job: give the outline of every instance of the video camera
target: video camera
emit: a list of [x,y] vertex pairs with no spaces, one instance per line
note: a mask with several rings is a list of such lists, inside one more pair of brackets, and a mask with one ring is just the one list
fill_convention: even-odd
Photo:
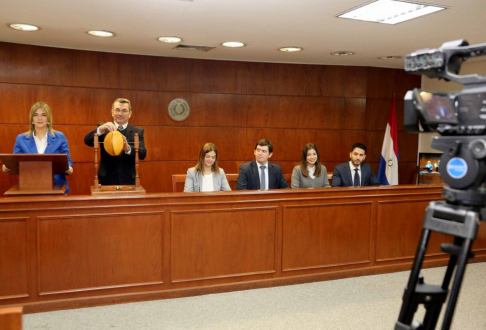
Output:
[[[486,190],[484,186],[486,175],[486,76],[472,75],[458,76],[461,64],[469,58],[486,55],[486,44],[469,46],[466,40],[460,40],[445,43],[438,49],[424,49],[413,53],[405,57],[405,70],[410,73],[423,74],[429,77],[456,81],[464,86],[462,91],[447,93],[436,93],[415,89],[405,95],[404,123],[408,131],[419,131],[421,125],[423,131],[437,131],[440,135],[433,138],[432,147],[443,151],[440,162],[439,172],[446,184],[443,189],[442,196],[445,201],[432,201],[427,207],[423,223],[421,236],[408,282],[402,298],[403,302],[394,330],[431,330],[435,329],[443,304],[447,304],[441,329],[448,330],[451,325],[456,303],[458,298],[468,259],[473,258],[472,245],[477,236],[480,220],[486,220]],[[432,231],[453,236],[453,244],[441,244],[441,251],[450,255],[448,265],[441,285],[431,285],[424,282],[424,277],[420,275]],[[420,304],[427,310],[422,323],[412,320]],[[449,293],[449,287],[452,280],[452,286]]]
[[404,123],[407,130],[412,132],[427,131],[435,131],[442,135],[433,138],[432,147],[444,152],[441,158],[439,171],[443,180],[449,187],[444,187],[443,198],[450,203],[483,207],[486,203],[486,192],[483,187],[486,175],[486,76],[472,75],[458,75],[463,62],[470,58],[486,55],[486,43],[469,46],[468,42],[463,39],[444,43],[439,49],[423,49],[407,55],[405,59],[405,71],[414,74],[425,75],[430,78],[435,78],[458,82],[464,86],[462,91],[447,93],[437,93],[416,89],[407,92],[404,105]]

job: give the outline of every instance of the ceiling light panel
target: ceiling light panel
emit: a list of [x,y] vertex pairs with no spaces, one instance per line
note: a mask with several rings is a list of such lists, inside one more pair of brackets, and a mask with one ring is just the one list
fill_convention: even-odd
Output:
[[395,0],[378,0],[356,8],[337,16],[337,17],[387,24],[395,24],[433,13],[447,8],[435,5],[407,2]]

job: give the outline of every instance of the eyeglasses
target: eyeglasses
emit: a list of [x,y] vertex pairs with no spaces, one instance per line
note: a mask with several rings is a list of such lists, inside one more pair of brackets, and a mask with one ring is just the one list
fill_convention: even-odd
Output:
[[114,109],[113,111],[118,114],[120,114],[121,113],[126,114],[130,112],[131,111],[127,109],[123,109],[123,110],[116,108],[118,109]]

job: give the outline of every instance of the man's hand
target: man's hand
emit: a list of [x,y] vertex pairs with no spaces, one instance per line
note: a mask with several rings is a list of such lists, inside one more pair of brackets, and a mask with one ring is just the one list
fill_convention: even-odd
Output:
[[116,131],[117,129],[113,122],[108,122],[99,127],[100,134],[101,133]]
[[124,143],[123,145],[123,149],[125,153],[128,153],[130,150],[131,149],[125,136],[123,135],[122,135]]
[[11,170],[9,168],[4,165],[2,165],[2,168],[3,172],[10,172]]

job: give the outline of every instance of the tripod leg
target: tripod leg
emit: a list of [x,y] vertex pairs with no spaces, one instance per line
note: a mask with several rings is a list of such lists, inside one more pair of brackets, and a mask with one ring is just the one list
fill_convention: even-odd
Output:
[[403,324],[409,324],[413,321],[413,317],[417,309],[418,304],[413,301],[413,297],[415,293],[416,287],[419,280],[420,271],[422,266],[431,232],[429,229],[423,229],[419,243],[416,255],[408,283],[403,296],[403,303],[400,312],[398,320],[400,322]]
[[[436,325],[440,315],[442,307],[442,304],[430,304],[427,306],[425,306],[426,310],[426,314],[425,315],[423,324],[425,329],[434,329]],[[457,255],[451,255],[448,264],[441,288],[447,291],[455,268],[457,260]],[[456,245],[459,239],[455,237],[455,241]]]
[[446,310],[442,327],[442,330],[447,330],[450,328],[454,311],[459,294],[467,263],[469,253],[472,246],[472,239],[464,239],[461,252],[459,256],[458,261],[456,272],[451,290],[449,299]]

